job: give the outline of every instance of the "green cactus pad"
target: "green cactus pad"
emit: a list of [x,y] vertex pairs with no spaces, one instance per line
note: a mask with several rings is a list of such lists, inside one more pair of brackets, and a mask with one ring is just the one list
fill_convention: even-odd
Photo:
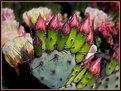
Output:
[[66,41],[67,41],[68,37],[68,35],[60,34],[58,34],[57,46],[57,50],[64,50]]
[[56,45],[58,35],[58,31],[50,30],[48,30],[48,33],[46,41],[46,46],[47,50],[54,50]]
[[42,42],[42,49],[45,50],[46,48],[46,32],[37,32],[36,34]]
[[82,68],[78,65],[76,65],[73,70],[70,76],[69,77],[69,78],[66,84],[67,85],[71,84],[74,78],[75,78]]
[[84,59],[88,52],[91,46],[90,44],[86,43],[85,43],[82,48],[81,48],[79,52],[76,53],[76,62],[79,63]]
[[84,75],[87,70],[87,66],[86,68],[82,69],[80,73],[77,75],[73,81],[76,83],[77,83],[82,79]]
[[93,75],[88,72],[86,72],[86,73],[82,79],[77,85],[77,88],[80,89],[84,88],[86,86],[90,83],[94,81],[95,77],[94,79]]
[[74,53],[78,52],[84,43],[86,39],[86,36],[81,34],[82,33],[78,33],[76,38],[75,39],[73,46],[71,48],[71,52]]
[[75,38],[77,34],[77,29],[72,28],[70,32],[69,37],[66,43],[65,48],[69,49],[70,48],[71,48],[74,42]]

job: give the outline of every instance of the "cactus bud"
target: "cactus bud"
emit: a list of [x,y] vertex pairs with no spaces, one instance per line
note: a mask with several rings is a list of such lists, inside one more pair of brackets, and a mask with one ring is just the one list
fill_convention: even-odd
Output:
[[39,16],[35,26],[35,30],[38,31],[45,31],[46,29],[46,25],[44,19],[40,16]]
[[68,35],[69,35],[70,31],[70,27],[67,21],[63,26],[62,31],[63,34]]
[[60,22],[58,16],[58,14],[56,14],[56,16],[55,14],[51,20],[50,20],[49,24],[49,28],[51,28],[55,30],[58,30],[60,27]]
[[40,57],[42,53],[42,41],[37,37],[36,36],[33,42],[34,48],[34,53],[36,54],[33,54],[37,57]]
[[89,35],[90,29],[90,19],[88,17],[81,25],[79,31],[82,32],[87,35],[88,33]]
[[89,69],[89,73],[90,72],[94,75],[99,75],[100,74],[100,70],[101,58],[98,58],[98,59],[90,63]]
[[37,46],[35,45],[40,46],[42,44],[41,40],[37,37],[35,37],[33,43],[33,45]]
[[87,42],[90,44],[93,44],[93,33],[90,29],[90,32],[87,38]]
[[78,28],[79,23],[77,17],[76,13],[75,15],[74,13],[70,20],[70,24],[71,28]]

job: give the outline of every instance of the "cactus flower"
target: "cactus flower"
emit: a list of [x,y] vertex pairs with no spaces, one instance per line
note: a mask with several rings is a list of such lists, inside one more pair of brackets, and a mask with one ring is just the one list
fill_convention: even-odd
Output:
[[30,27],[32,28],[35,24],[36,23],[39,16],[40,14],[41,16],[47,24],[50,20],[52,11],[51,13],[51,9],[50,9],[46,7],[40,7],[38,8],[34,8],[28,11],[24,12],[23,17],[24,22]]
[[15,17],[12,9],[7,8],[3,8],[5,9],[2,9],[2,21],[4,21],[9,20],[14,21]]
[[2,14],[1,19],[2,17],[1,26],[1,31],[2,35],[1,36],[2,45],[3,47],[6,42],[11,40],[18,36],[18,31],[17,30],[19,29],[17,29],[19,25],[19,24],[15,19],[14,21],[15,17],[13,12],[14,11],[8,8],[2,8],[2,13],[1,11]]
[[27,26],[31,27],[32,26],[31,17],[32,16],[29,16],[26,12],[23,14],[23,18],[24,22],[28,25]]
[[99,25],[99,32],[102,33],[103,36],[105,37],[109,37],[113,31],[113,27],[112,29],[113,25],[112,24],[106,21],[105,21],[103,22],[102,23],[100,27]]
[[98,59],[90,63],[89,69],[89,73],[90,72],[94,75],[99,75],[100,73],[101,68],[100,67],[101,62],[101,58],[98,58]]
[[[3,50],[2,50],[6,60],[11,67],[16,67],[16,63],[21,63],[19,64],[24,63],[22,62],[28,59],[33,55],[33,51],[32,38],[31,38],[29,33],[25,33],[23,25],[22,27],[21,25],[19,29],[19,23],[15,20],[13,11],[9,9],[2,9],[2,17],[4,17],[4,19],[2,21],[2,44]],[[24,56],[23,54],[24,52]]]

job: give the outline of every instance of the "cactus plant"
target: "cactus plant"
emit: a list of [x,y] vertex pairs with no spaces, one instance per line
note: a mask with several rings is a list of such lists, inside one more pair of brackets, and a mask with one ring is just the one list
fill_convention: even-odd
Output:
[[[30,70],[31,74],[32,75],[41,83],[47,86],[52,89],[105,89],[109,88],[110,89],[118,88],[119,90],[119,85],[118,81],[120,80],[115,80],[119,78],[119,77],[115,78],[115,74],[117,77],[119,74],[119,61],[118,63],[119,57],[119,47],[115,47],[115,42],[112,38],[117,36],[118,32],[115,31],[115,29],[119,29],[113,26],[113,24],[107,14],[103,12],[100,10],[88,7],[85,11],[85,19],[81,21],[82,20],[78,21],[81,16],[79,16],[76,11],[71,17],[64,20],[61,18],[60,20],[59,14],[50,14],[50,12],[44,15],[40,8],[33,9],[29,11],[24,13],[23,16],[24,21],[31,31],[35,33],[35,34],[30,36],[30,34],[26,33],[23,26],[20,26],[20,31],[18,27],[13,29],[16,29],[15,36],[10,39],[10,40],[2,36],[3,42],[2,40],[2,45],[3,53],[5,56],[6,61],[8,62],[10,66],[18,69],[18,64],[27,64]],[[93,44],[98,44],[95,40],[96,36],[105,38],[109,44],[109,47],[114,47],[114,51],[113,49],[107,51],[112,52],[108,58],[104,57],[105,53],[101,55],[101,54],[97,56],[96,52],[98,52],[97,49],[98,48],[100,48],[100,45],[97,47]],[[6,30],[6,24],[5,26],[6,20],[10,20],[3,16],[2,25],[2,33],[4,29]],[[109,79],[111,79],[116,81],[115,82],[115,86],[111,85]],[[103,84],[99,84],[98,82],[99,78]],[[106,71],[106,75],[104,75],[102,71]],[[102,64],[103,61],[105,61],[105,65]],[[115,33],[113,34],[112,30],[113,31],[114,29]],[[101,68],[105,66],[105,69]],[[12,19],[10,18],[13,22],[13,17]],[[101,40],[101,44],[103,40]],[[4,35],[6,35],[6,32],[5,33]],[[103,52],[102,50],[99,51]],[[7,22],[8,23],[7,24],[11,22]],[[19,30],[19,32],[16,31]],[[115,56],[117,55],[118,57]],[[30,58],[32,57],[33,59]],[[108,78],[108,83],[107,81]]]

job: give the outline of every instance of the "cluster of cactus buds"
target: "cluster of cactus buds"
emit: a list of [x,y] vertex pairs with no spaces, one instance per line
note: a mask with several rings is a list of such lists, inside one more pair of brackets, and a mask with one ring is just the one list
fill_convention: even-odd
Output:
[[[38,15],[38,19],[36,19],[36,21],[34,25],[30,26],[32,29],[32,26],[34,26],[33,29],[35,33],[34,38],[37,37],[43,42],[39,45],[42,46],[42,52],[47,51],[54,51],[52,50],[56,49],[60,51],[61,51],[65,49],[69,50],[69,48],[72,53],[76,53],[77,55],[76,60],[77,58],[77,62],[79,62],[84,59],[84,55],[82,60],[80,53],[84,52],[86,56],[86,54],[89,50],[90,46],[94,43],[93,40],[93,33],[91,27],[90,21],[90,17],[86,17],[88,18],[83,22],[81,23],[78,18],[79,18],[79,15],[75,12],[66,22],[62,22],[59,18],[59,14],[57,14],[53,15],[48,23],[47,23],[41,15]],[[27,22],[32,22],[32,18],[28,21]],[[28,23],[26,23],[25,21],[26,25]],[[36,51],[35,52],[36,54]]]

